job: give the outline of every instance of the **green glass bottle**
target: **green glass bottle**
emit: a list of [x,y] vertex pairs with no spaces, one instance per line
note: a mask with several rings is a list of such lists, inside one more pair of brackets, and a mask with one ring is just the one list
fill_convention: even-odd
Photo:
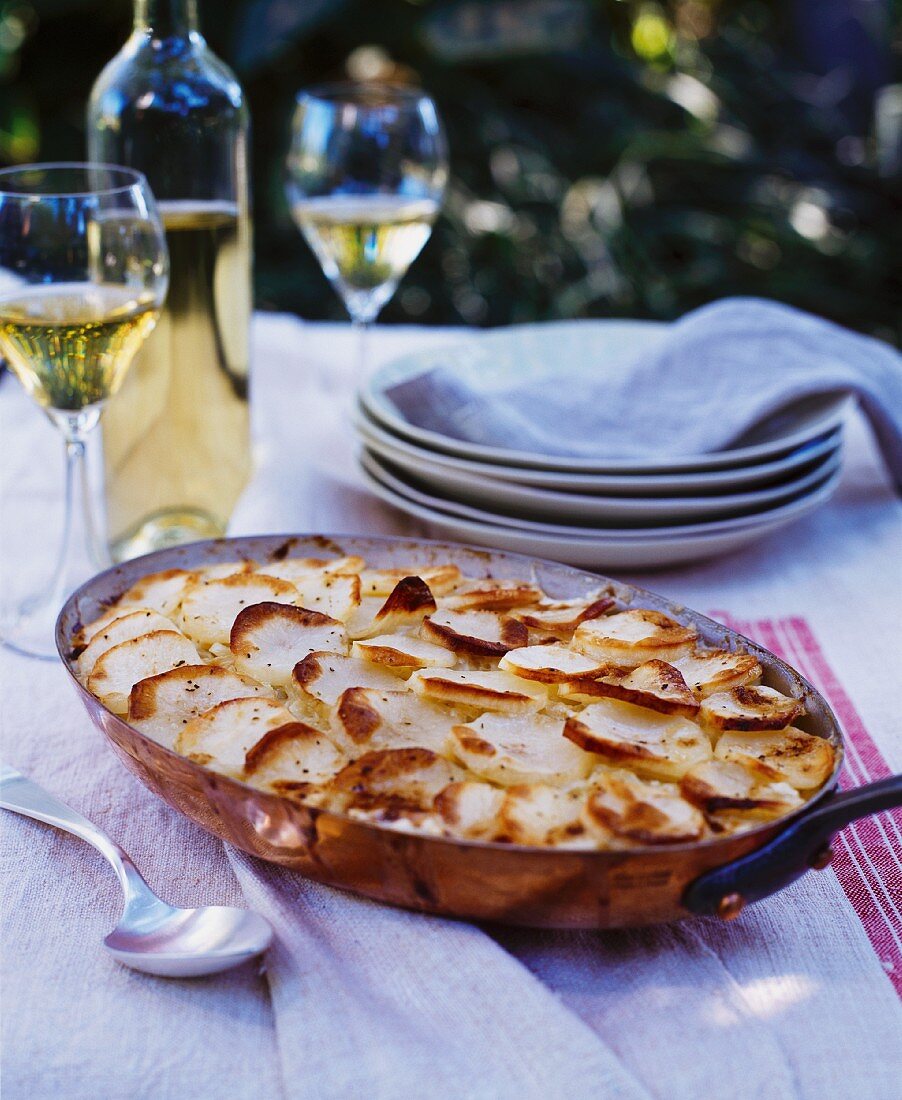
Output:
[[249,332],[251,305],[251,240],[247,169],[248,115],[241,88],[231,71],[211,53],[198,28],[196,0],[136,0],[134,29],[126,44],[103,70],[93,88],[88,111],[89,159],[132,166],[145,173],[161,208],[170,254],[170,287],[163,315],[121,389],[104,412],[103,437],[108,542],[116,561],[168,545],[222,535],[251,469],[248,398]]

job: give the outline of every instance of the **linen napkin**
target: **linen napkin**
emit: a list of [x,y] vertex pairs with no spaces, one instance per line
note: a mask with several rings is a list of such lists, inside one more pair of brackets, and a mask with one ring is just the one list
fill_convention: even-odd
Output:
[[522,363],[522,369],[495,370],[487,348],[457,358],[449,353],[447,363],[385,389],[386,396],[409,423],[463,441],[552,456],[651,459],[693,455],[727,449],[753,428],[803,399],[841,392],[856,394],[870,420],[895,483],[902,488],[902,356],[889,345],[777,303],[738,297],[706,306],[664,328],[658,341],[613,365],[593,357],[567,362],[558,358]]

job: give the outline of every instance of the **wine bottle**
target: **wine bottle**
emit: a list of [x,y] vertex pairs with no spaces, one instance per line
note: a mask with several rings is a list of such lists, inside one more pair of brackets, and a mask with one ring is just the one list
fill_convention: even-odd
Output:
[[107,64],[94,85],[88,109],[89,159],[131,166],[145,173],[159,204],[170,254],[169,294],[158,323],[105,412],[102,426],[108,542],[114,560],[197,539],[222,535],[251,470],[248,390],[251,295],[251,239],[247,170],[248,115],[241,88],[231,71],[211,52],[199,30],[195,0],[136,0],[134,30],[120,52]]

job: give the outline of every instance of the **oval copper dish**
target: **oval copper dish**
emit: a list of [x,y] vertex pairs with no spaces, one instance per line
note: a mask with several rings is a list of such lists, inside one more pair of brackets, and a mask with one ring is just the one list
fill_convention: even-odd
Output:
[[[702,615],[644,590],[565,566],[511,554],[423,540],[338,536],[266,536],[216,540],[162,551],[119,565],[97,576],[71,596],[57,623],[57,646],[82,701],[125,765],[150,789],[203,828],[252,855],[292,869],[317,880],[399,906],[450,916],[543,927],[608,928],[671,921],[691,915],[681,903],[687,885],[701,874],[759,848],[834,790],[843,757],[841,732],[827,702],[796,672],[768,651]],[[742,834],[689,845],[652,847],[622,851],[567,851],[473,842],[403,832],[309,807],[219,775],[159,745],[104,708],[76,679],[72,651],[79,626],[90,622],[143,574],[169,568],[191,568],[244,558],[259,562],[306,556],[338,556],[357,553],[376,567],[420,566],[451,560],[467,575],[532,579],[556,598],[580,597],[604,584],[622,605],[651,606],[695,626],[704,642],[723,649],[743,648],[755,654],[765,670],[765,683],[805,700],[807,715],[798,725],[831,741],[837,747],[835,771],[823,789],[798,812]]]

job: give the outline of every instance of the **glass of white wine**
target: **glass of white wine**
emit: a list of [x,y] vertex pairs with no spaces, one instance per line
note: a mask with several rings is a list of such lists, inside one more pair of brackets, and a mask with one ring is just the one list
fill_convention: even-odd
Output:
[[91,515],[85,456],[86,437],[99,421],[104,402],[118,389],[134,355],[154,325],[165,298],[168,281],[168,258],[164,233],[152,194],[142,174],[130,169],[100,164],[45,164],[0,170],[0,351],[28,393],[63,436],[66,458],[64,533],[56,567],[46,588],[3,616],[2,643],[30,656],[53,657],[53,623],[65,597],[107,561]]
[[419,89],[370,83],[326,85],[303,91],[297,96],[288,161],[287,193],[292,215],[361,333],[361,360],[365,327],[374,321],[425,244],[440,209],[448,172],[446,139],[434,102]]

